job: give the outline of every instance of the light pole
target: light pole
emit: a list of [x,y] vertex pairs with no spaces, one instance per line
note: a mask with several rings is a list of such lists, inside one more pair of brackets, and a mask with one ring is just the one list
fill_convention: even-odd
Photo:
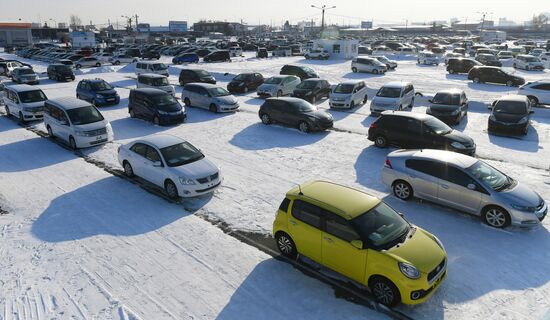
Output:
[[47,20],[55,22],[54,23],[54,28],[57,28],[58,24],[57,26],[57,21],[55,19],[51,18]]
[[335,8],[336,8],[336,6],[328,7],[325,5],[324,5],[320,7],[313,5],[310,6],[313,8],[314,8],[318,9],[322,11],[322,18],[321,31],[321,35],[324,30],[325,12],[327,10],[329,10]]
[[491,12],[477,12],[477,13],[482,15],[482,23],[480,31],[480,41],[483,33],[483,32],[485,20],[486,15],[490,14],[494,14]]

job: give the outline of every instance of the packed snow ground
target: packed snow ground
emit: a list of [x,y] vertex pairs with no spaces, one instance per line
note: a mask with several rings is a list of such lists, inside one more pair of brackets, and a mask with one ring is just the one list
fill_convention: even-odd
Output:
[[[447,75],[444,66],[417,66],[411,58],[400,59],[398,68],[382,76],[351,72],[348,60],[308,61],[300,57],[276,58],[266,60],[244,57],[231,63],[199,64],[214,75],[223,87],[237,73],[256,70],[266,76],[277,74],[284,63],[308,64],[332,84],[349,79],[365,79],[370,89],[368,103],[350,112],[332,111],[336,130],[305,135],[292,128],[262,125],[256,115],[261,101],[254,92],[238,96],[242,111],[234,114],[214,114],[198,109],[188,109],[188,123],[170,127],[159,127],[145,121],[128,118],[127,107],[128,90],[136,86],[132,66],[106,66],[79,71],[75,82],[58,83],[45,79],[39,85],[49,97],[74,96],[78,79],[100,77],[115,85],[122,99],[120,105],[100,108],[113,127],[116,141],[105,146],[84,150],[88,156],[117,168],[116,151],[118,145],[146,135],[163,132],[179,136],[190,141],[221,167],[225,178],[223,185],[213,196],[185,201],[183,207],[169,204],[120,179],[113,177],[56,145],[21,128],[4,118],[0,120],[0,206],[11,214],[2,216],[0,279],[0,320],[12,319],[14,309],[20,314],[47,315],[64,312],[59,318],[92,318],[139,317],[145,319],[178,318],[270,318],[365,318],[382,317],[370,310],[333,297],[330,288],[230,237],[190,213],[196,211],[222,220],[235,229],[269,234],[275,212],[286,191],[296,184],[312,179],[327,179],[363,189],[382,198],[404,214],[414,223],[437,235],[443,242],[449,255],[449,277],[429,301],[416,307],[402,306],[398,309],[416,319],[543,319],[550,316],[550,241],[548,218],[535,230],[497,230],[487,227],[475,217],[429,203],[399,201],[380,183],[379,175],[387,150],[376,149],[365,135],[374,118],[369,116],[370,99],[381,85],[392,80],[410,80],[425,97],[416,99],[413,112],[424,112],[428,97],[440,89],[455,87],[465,90],[471,103],[468,116],[457,128],[474,138],[479,156],[539,192],[546,200],[550,200],[549,158],[550,110],[536,108],[528,136],[512,138],[487,134],[488,104],[500,96],[518,90],[496,85],[473,84],[463,75]],[[529,81],[549,77],[550,73],[516,71]],[[181,66],[170,66],[170,81],[176,85]],[[40,71],[44,64],[29,61]],[[328,101],[323,101],[317,106],[328,109]],[[36,124],[37,129],[45,131],[43,124]]]

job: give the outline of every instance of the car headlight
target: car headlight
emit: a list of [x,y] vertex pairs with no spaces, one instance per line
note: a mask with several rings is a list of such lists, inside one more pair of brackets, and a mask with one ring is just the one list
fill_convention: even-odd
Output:
[[85,137],[91,136],[85,131],[82,131],[76,130],[74,131],[75,135]]
[[420,273],[418,269],[412,265],[407,263],[401,262],[398,263],[400,271],[407,277],[411,279],[417,279],[420,277]]
[[169,112],[164,111],[160,110],[158,110],[158,113],[161,115],[169,115]]
[[528,118],[526,117],[524,117],[517,122],[520,124],[522,124],[527,122],[528,120]]
[[458,114],[460,110],[458,109],[457,109],[453,111],[452,110],[451,115],[457,115]]
[[451,146],[456,149],[465,149],[465,147],[462,143],[458,142],[455,142],[451,143]]
[[535,210],[535,208],[534,207],[530,207],[516,204],[511,204],[511,207],[517,210],[525,212],[534,212]]
[[192,179],[191,179],[184,177],[180,177],[179,179],[181,184],[186,185],[194,185],[197,183]]

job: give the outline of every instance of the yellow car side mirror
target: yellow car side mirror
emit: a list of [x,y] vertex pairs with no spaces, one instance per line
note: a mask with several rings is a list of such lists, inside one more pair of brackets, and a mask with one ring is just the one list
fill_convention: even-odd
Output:
[[351,243],[352,246],[358,249],[362,250],[363,248],[363,242],[360,240],[352,240]]

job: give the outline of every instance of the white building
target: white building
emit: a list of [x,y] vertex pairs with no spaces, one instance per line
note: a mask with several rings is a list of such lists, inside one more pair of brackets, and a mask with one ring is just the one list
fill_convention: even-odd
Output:
[[318,48],[322,48],[330,53],[331,58],[342,59],[352,59],[358,56],[358,51],[359,41],[357,40],[345,39],[341,40],[325,39],[318,39],[314,41],[313,47]]
[[77,48],[81,48],[90,47],[94,48],[96,45],[95,35],[94,32],[93,32],[74,31],[70,33],[71,43],[72,43],[72,47]]
[[483,30],[481,33],[481,40],[485,42],[500,41],[506,41],[507,36],[506,32],[502,31],[494,30]]

